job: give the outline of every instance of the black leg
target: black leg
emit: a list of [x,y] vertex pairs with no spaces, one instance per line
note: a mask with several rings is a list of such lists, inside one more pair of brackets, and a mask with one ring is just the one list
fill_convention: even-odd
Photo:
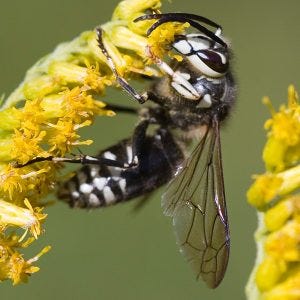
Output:
[[136,115],[138,111],[138,110],[132,107],[123,106],[119,105],[111,104],[107,104],[105,108],[110,110],[114,110],[112,111],[122,113],[134,114]]
[[133,134],[132,139],[132,162],[129,164],[132,166],[137,166],[139,162],[139,158],[141,154],[141,149],[144,142],[146,136],[146,132],[148,127],[150,123],[149,119],[145,119],[141,121],[140,121],[136,127]]
[[144,119],[137,125],[134,131],[132,138],[132,153],[131,158],[132,156],[131,162],[126,163],[102,157],[96,157],[87,155],[83,155],[76,156],[72,158],[64,157],[55,157],[51,156],[45,157],[37,157],[31,160],[24,164],[13,163],[14,168],[19,168],[27,166],[38,162],[49,161],[60,163],[58,162],[76,163],[86,165],[86,164],[103,165],[125,169],[126,169],[138,166],[139,159],[138,159],[141,154],[141,148],[143,144],[150,121],[149,119]]
[[98,45],[102,52],[105,56],[107,60],[109,66],[112,71],[116,77],[117,81],[120,85],[127,93],[141,104],[145,102],[148,98],[147,94],[146,93],[142,95],[137,92],[134,88],[130,86],[128,82],[122,77],[118,74],[117,70],[113,61],[111,57],[108,53],[104,45],[103,40],[103,29],[99,27],[97,28],[96,28],[98,39]]
[[63,162],[72,163],[76,163],[84,165],[89,164],[100,165],[102,164],[108,166],[122,168],[126,169],[132,167],[127,163],[125,163],[110,159],[109,159],[102,157],[97,157],[86,155],[80,155],[72,158],[62,157],[55,157],[51,156],[45,157],[37,157],[31,160],[24,164],[20,164],[16,163],[13,164],[13,167],[17,168],[21,168],[38,162],[51,161],[56,163]]

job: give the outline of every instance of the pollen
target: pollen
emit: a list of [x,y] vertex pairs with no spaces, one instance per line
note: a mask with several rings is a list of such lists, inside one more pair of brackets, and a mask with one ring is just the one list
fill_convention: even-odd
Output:
[[[157,28],[151,33],[149,38],[149,42],[148,42],[152,53],[156,56],[160,58],[162,58],[165,53],[166,52],[161,49],[170,49],[169,47],[173,44],[175,35],[181,34],[189,27],[188,23],[181,24],[183,23],[179,23],[173,22],[175,23],[168,23],[164,24]],[[174,54],[174,56],[169,50],[168,54],[172,57],[176,57],[179,61],[182,58],[178,55]]]

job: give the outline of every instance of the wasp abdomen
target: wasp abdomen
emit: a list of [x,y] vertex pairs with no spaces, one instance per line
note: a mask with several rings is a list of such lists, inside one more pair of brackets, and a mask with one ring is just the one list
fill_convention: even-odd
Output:
[[[161,129],[158,133],[152,136],[147,136],[143,143],[138,160],[138,165],[130,168],[121,168],[108,166],[100,163],[99,164],[85,165],[68,181],[59,189],[59,197],[65,199],[73,207],[90,208],[108,206],[119,202],[126,201],[152,191],[170,180],[183,159],[183,155],[180,149],[173,139],[170,133]],[[98,156],[105,158],[118,161],[126,164],[132,163],[132,147],[130,139],[126,139],[115,145],[101,152]]]

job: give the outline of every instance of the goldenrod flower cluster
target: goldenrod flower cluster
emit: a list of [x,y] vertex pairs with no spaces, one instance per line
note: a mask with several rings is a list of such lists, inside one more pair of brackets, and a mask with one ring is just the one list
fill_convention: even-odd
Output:
[[[84,32],[72,41],[59,45],[54,51],[37,62],[27,73],[24,80],[14,92],[4,101],[0,110],[0,281],[11,279],[14,285],[26,281],[29,275],[38,271],[38,267],[32,265],[40,256],[49,250],[50,246],[45,247],[40,253],[27,261],[20,252],[27,247],[43,232],[41,224],[47,217],[42,208],[45,204],[42,200],[55,186],[59,179],[57,172],[63,166],[49,162],[40,162],[17,168],[15,163],[22,165],[36,157],[47,157],[51,156],[64,157],[78,146],[91,144],[92,140],[82,140],[78,131],[82,127],[91,125],[96,116],[114,116],[114,112],[107,109],[105,103],[98,99],[103,98],[107,86],[117,86],[117,81],[107,64],[106,58],[98,46],[95,30]],[[116,67],[118,73],[126,79],[137,78],[143,73],[149,76],[160,75],[159,71],[151,65],[152,61],[148,54],[147,47],[151,47],[151,52],[162,57],[169,51],[167,44],[171,43],[176,33],[181,33],[185,26],[177,23],[170,23],[160,26],[149,39],[145,33],[154,21],[133,22],[134,19],[146,13],[157,12],[161,5],[160,0],[126,0],[119,3],[114,12],[111,21],[101,26],[104,31],[103,42]]]
[[270,107],[272,118],[265,122],[265,128],[268,132],[268,137],[263,153],[263,157],[266,167],[266,173],[255,177],[255,181],[248,191],[248,202],[258,209],[259,227],[255,235],[258,249],[258,254],[256,264],[247,287],[248,299],[279,300],[300,299],[300,194],[296,192],[300,187],[300,106],[294,86],[289,86],[288,91],[288,104],[281,106],[277,113],[268,98],[263,99],[264,103]]

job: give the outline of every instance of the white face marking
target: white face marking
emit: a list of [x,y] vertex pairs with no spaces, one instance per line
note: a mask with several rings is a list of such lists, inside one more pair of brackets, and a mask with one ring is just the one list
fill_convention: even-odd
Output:
[[96,177],[95,179],[94,177],[93,184],[99,191],[102,191],[104,187],[107,182],[107,178],[103,177]]
[[189,44],[188,44],[186,40],[179,40],[179,41],[174,43],[173,46],[178,52],[185,55],[190,53],[191,52],[191,48]]
[[100,202],[99,198],[94,194],[92,192],[89,196],[89,205],[92,206],[99,206]]
[[210,94],[205,94],[203,98],[202,98],[200,102],[197,106],[198,107],[203,108],[207,108],[211,106],[212,105],[212,101],[211,96]]
[[116,155],[109,151],[106,151],[103,155],[103,157],[107,159],[116,160]]
[[190,54],[193,51],[197,51],[205,49],[209,49],[211,46],[211,44],[207,37],[202,35],[196,34],[190,34],[186,36],[186,40],[180,40],[174,43],[173,46],[178,52],[184,55]]
[[191,45],[193,50],[196,51],[202,50],[204,49],[208,49],[210,46],[208,41],[206,40],[201,39],[197,39],[193,38],[194,39],[188,39],[188,40]]
[[79,189],[80,191],[81,192],[85,194],[91,193],[94,187],[92,187],[94,186],[86,183],[82,183],[84,184],[81,184]]
[[107,204],[111,204],[115,202],[116,198],[115,200],[115,196],[114,194],[109,186],[105,186],[103,190],[103,195],[105,200]]
[[120,179],[118,183],[121,190],[123,194],[125,193],[126,189],[126,180],[124,179]]
[[132,161],[133,156],[132,155],[132,147],[129,145],[126,146],[127,159],[128,163],[131,163]]
[[196,55],[190,55],[192,56],[188,56],[187,58],[192,64],[195,67],[204,74],[211,77],[219,77],[223,76],[223,74],[215,71],[207,66],[204,62],[202,62],[200,58]]

